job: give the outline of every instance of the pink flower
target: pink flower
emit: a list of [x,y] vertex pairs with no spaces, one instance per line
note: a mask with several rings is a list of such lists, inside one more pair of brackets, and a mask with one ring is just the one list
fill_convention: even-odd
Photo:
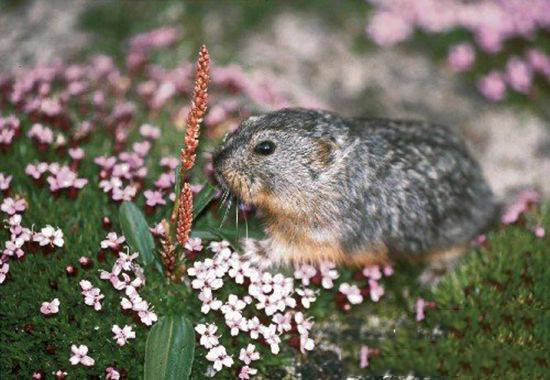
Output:
[[550,57],[542,51],[535,49],[530,49],[527,53],[527,60],[529,64],[534,70],[539,72],[546,76],[547,79],[550,79]]
[[203,247],[201,238],[189,238],[187,242],[185,243],[184,248],[189,251],[193,251],[198,252],[202,251]]
[[369,278],[368,284],[369,282],[369,293],[372,301],[377,302],[378,302],[384,293],[384,288],[378,284],[378,282],[374,280],[370,279]]
[[526,62],[517,57],[513,57],[507,62],[506,73],[506,77],[508,82],[512,88],[518,92],[523,93],[528,93],[531,87],[533,74],[531,69]]
[[0,173],[0,191],[5,191],[9,189],[12,178],[11,174],[10,176],[4,175],[4,173]]
[[81,294],[84,296],[84,301],[86,305],[93,306],[96,311],[98,311],[102,309],[101,301],[104,297],[99,288],[94,287],[89,281],[85,280],[81,280],[79,284],[82,290]]
[[160,161],[160,165],[170,170],[175,170],[179,164],[179,159],[175,157],[171,156],[165,156],[167,157],[162,157]]
[[80,363],[85,366],[94,366],[95,360],[88,355],[88,347],[84,345],[77,346],[73,344],[71,347],[71,351],[73,355],[69,358],[72,365],[76,365]]
[[[149,152],[151,148],[151,143],[148,141],[143,141],[141,142],[137,142],[132,145],[132,148],[135,153],[140,157],[146,157]],[[138,160],[137,163],[138,161],[141,165],[141,161]],[[135,165],[138,166],[142,166],[140,165]]]
[[156,314],[153,311],[149,310],[143,310],[145,311],[140,311],[139,310],[138,315],[142,323],[148,326],[150,326],[155,322],[156,322],[158,318]]
[[252,344],[248,344],[246,348],[241,348],[239,356],[239,359],[247,365],[251,364],[252,362],[260,359],[260,354],[256,350],[256,346]]
[[298,288],[297,290],[296,288],[296,293],[301,296],[301,302],[304,308],[308,309],[313,302],[317,299],[315,291],[311,289],[307,288]]
[[22,198],[18,198],[14,199],[10,197],[9,197],[4,199],[4,200],[0,206],[0,210],[11,216],[17,213],[21,213],[25,211],[27,207],[27,205],[26,200]]
[[385,265],[383,269],[384,276],[388,277],[393,275],[394,271],[393,267],[390,265]]
[[59,312],[59,308],[60,302],[58,298],[54,298],[52,301],[48,302],[43,302],[40,308],[40,312],[45,315],[56,314]]
[[34,124],[29,131],[27,135],[30,138],[34,138],[38,142],[42,144],[48,144],[48,145],[53,143],[54,136],[52,130],[39,124]]
[[114,335],[113,337],[116,341],[119,346],[123,346],[127,343],[129,339],[135,339],[136,335],[137,334],[133,331],[131,326],[127,325],[126,325],[121,329],[118,325],[114,324],[112,328],[112,331]]
[[70,148],[68,149],[68,153],[71,158],[76,161],[79,161],[83,159],[85,155],[85,154],[84,150],[78,147],[76,148]]
[[360,349],[360,365],[359,365],[361,369],[368,367],[369,363],[368,361],[369,357],[369,347],[366,345],[362,345]]
[[292,318],[291,314],[288,312],[284,314],[278,313],[273,316],[272,320],[277,326],[277,331],[280,333],[289,332],[292,328]]
[[213,297],[212,293],[212,289],[208,288],[206,288],[199,294],[198,299],[202,302],[201,311],[202,313],[206,314],[211,310],[219,310],[222,306],[222,301],[218,300],[218,299]]
[[323,288],[330,289],[334,286],[333,281],[339,277],[338,271],[336,269],[336,264],[329,262],[322,262],[320,265],[319,270],[321,274],[322,278],[321,283]]
[[175,183],[175,174],[172,172],[168,173],[162,173],[159,177],[155,182],[155,186],[160,189],[168,189],[173,187]]
[[107,367],[105,370],[106,376],[105,374],[105,379],[108,380],[119,380],[120,378],[120,374],[115,368],[111,367]]
[[157,205],[165,205],[166,203],[161,192],[159,191],[145,190],[144,195],[146,199],[146,204],[151,207],[155,207]]
[[232,358],[228,355],[224,346],[219,345],[210,349],[207,354],[206,357],[207,360],[214,362],[213,367],[216,371],[219,371],[224,367],[222,366],[231,367],[234,362]]
[[150,227],[149,229],[153,235],[157,237],[161,237],[165,235],[166,233],[166,231],[162,222],[158,222],[154,227]]
[[153,126],[149,124],[144,124],[140,127],[139,131],[140,133],[144,138],[157,139],[161,136],[161,132],[160,128]]
[[298,280],[301,280],[303,285],[308,287],[310,283],[310,279],[314,277],[315,276],[317,271],[316,271],[315,267],[311,266],[312,265],[303,264],[296,269],[294,273],[294,277]]
[[244,380],[250,379],[250,376],[253,375],[257,374],[257,369],[250,367],[247,365],[248,366],[243,366],[240,371],[238,377],[239,379]]
[[211,349],[219,344],[219,337],[216,333],[218,328],[215,324],[199,324],[195,327],[195,331],[200,335],[200,344],[207,349]]
[[502,74],[496,71],[491,71],[490,73],[480,79],[477,84],[479,91],[487,98],[492,101],[500,101],[505,97],[506,87]]
[[35,179],[40,179],[43,174],[47,171],[49,166],[47,163],[41,162],[35,165],[33,164],[28,164],[25,170],[25,173]]
[[276,325],[271,324],[268,326],[260,326],[260,331],[265,341],[270,347],[271,351],[274,355],[278,354],[280,350],[279,345],[281,340],[276,330]]
[[534,232],[536,237],[541,238],[543,238],[545,235],[545,230],[543,226],[539,224],[538,223],[535,227]]
[[412,28],[410,23],[398,14],[392,12],[380,11],[373,15],[367,28],[367,33],[373,40],[377,44],[383,46],[392,46],[407,39],[412,33]]
[[47,226],[41,229],[40,233],[36,233],[33,237],[33,241],[38,242],[40,246],[46,246],[48,245],[52,247],[56,246],[59,247],[63,247],[64,243],[63,233],[61,229],[54,229],[51,225],[47,225]]
[[517,196],[514,202],[510,204],[505,208],[504,212],[501,216],[501,222],[504,224],[511,224],[516,222],[519,218],[528,208],[531,204],[535,204],[539,202],[540,198],[539,194],[533,189],[527,188],[529,189],[522,190]]
[[425,308],[434,308],[436,304],[432,302],[427,301],[422,298],[418,298],[415,305],[416,317],[416,321],[418,322],[422,321],[425,317]]
[[475,51],[472,45],[468,43],[461,43],[451,47],[448,57],[448,62],[452,69],[457,72],[469,70],[472,66],[474,62],[475,58]]
[[17,238],[13,240],[9,240],[5,242],[5,249],[3,252],[4,255],[9,256],[15,256],[19,258],[24,256],[25,253],[22,249],[23,245],[25,242],[23,239]]
[[2,263],[0,266],[0,284],[2,284],[5,280],[9,271],[9,264],[7,263]]
[[342,283],[339,287],[339,291],[347,297],[348,301],[352,304],[359,304],[363,302],[363,297],[360,290],[357,286],[358,285],[351,285],[347,283]]
[[374,265],[376,266],[365,267],[362,272],[364,276],[372,280],[376,281],[382,278],[382,274],[378,265]]
[[119,250],[121,245],[125,242],[125,238],[122,234],[120,237],[114,232],[109,232],[106,237],[103,241],[101,241],[100,245],[102,249],[108,249]]

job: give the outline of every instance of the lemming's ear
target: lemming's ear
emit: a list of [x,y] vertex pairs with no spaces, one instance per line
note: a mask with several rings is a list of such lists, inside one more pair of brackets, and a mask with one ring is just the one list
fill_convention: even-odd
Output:
[[336,143],[332,139],[322,137],[315,139],[316,148],[318,153],[317,157],[321,165],[325,167],[330,165],[334,160],[334,153],[337,147]]

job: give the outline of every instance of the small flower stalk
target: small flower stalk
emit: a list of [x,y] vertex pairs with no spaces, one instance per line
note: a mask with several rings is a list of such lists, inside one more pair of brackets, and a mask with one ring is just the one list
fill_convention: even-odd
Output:
[[172,219],[177,219],[176,236],[177,242],[183,247],[188,240],[193,218],[193,197],[190,184],[184,181],[185,175],[194,165],[196,158],[196,152],[200,130],[200,125],[207,110],[208,96],[209,70],[210,60],[206,46],[203,45],[199,52],[199,56],[196,66],[195,83],[193,96],[190,110],[187,116],[186,132],[184,141],[185,145],[180,154],[181,166],[180,176],[182,183],[180,194],[177,194],[174,211]]
[[182,248],[188,242],[193,220],[193,195],[191,186],[185,179],[187,172],[191,170],[196,160],[196,152],[200,130],[200,125],[207,110],[208,96],[209,71],[210,60],[206,46],[202,45],[196,65],[194,92],[191,103],[191,108],[187,116],[186,131],[183,148],[180,153],[181,166],[180,171],[180,181],[181,189],[174,202],[174,207],[170,221],[170,226],[165,220],[162,225],[164,232],[161,239],[162,250],[161,254],[166,276],[176,282],[177,257],[176,248],[172,241],[171,231],[175,232],[176,241]]

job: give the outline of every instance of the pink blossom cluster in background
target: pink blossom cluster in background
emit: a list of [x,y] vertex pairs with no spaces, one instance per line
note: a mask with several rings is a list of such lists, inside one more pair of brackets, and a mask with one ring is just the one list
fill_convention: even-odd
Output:
[[[494,68],[478,79],[477,88],[488,100],[497,101],[505,99],[507,87],[520,94],[529,94],[537,74],[543,80],[550,81],[550,56],[535,47],[533,42],[536,34],[550,30],[550,2],[546,0],[525,1],[521,0],[486,0],[471,2],[456,0],[367,0],[375,8],[367,27],[367,33],[374,42],[381,46],[391,46],[411,38],[416,28],[428,34],[446,34],[458,29],[468,30],[475,37],[473,42],[464,41],[449,47],[448,62],[453,70],[458,72],[470,70],[474,66],[476,58],[476,49],[485,54],[506,53],[506,64],[502,67]],[[522,51],[511,53],[506,51],[506,41],[520,38],[527,47]]]

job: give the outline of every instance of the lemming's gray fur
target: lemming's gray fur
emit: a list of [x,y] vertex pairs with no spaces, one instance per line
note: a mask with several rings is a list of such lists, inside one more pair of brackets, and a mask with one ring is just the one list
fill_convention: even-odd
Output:
[[[293,214],[288,223],[296,220],[295,228],[316,241],[337,241],[344,251],[350,255],[383,244],[394,259],[399,255],[420,256],[424,253],[467,243],[491,222],[495,212],[493,196],[478,165],[468,152],[462,140],[449,128],[424,122],[377,119],[347,119],[326,111],[302,109],[283,109],[244,121],[239,128],[228,136],[215,156],[214,165],[220,182],[245,201],[254,202],[257,191],[262,191],[275,197]],[[274,153],[266,157],[253,152],[258,142],[272,140],[276,146]]]

